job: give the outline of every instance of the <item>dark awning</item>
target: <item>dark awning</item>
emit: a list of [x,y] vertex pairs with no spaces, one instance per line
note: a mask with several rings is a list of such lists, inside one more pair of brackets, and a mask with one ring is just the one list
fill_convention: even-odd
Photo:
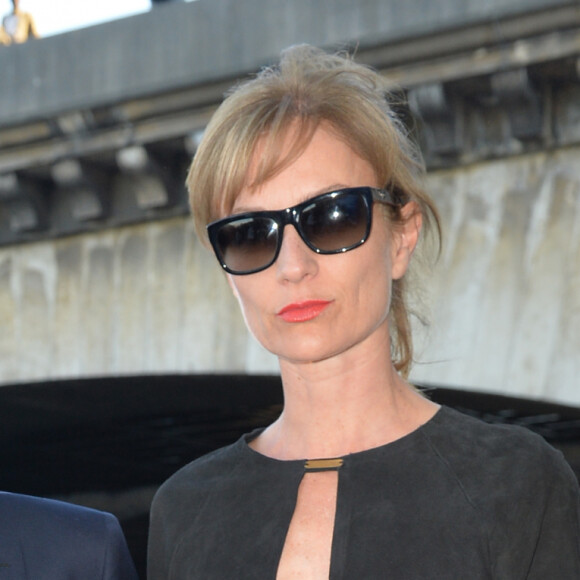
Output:
[[[217,375],[157,375],[57,381],[0,387],[1,463],[0,488],[39,495],[57,495],[98,491],[115,491],[149,485],[157,485],[182,465],[201,455],[235,440],[243,433],[268,424],[276,418],[281,409],[282,394],[279,376]],[[580,477],[580,409],[545,402],[430,386],[427,393],[432,399],[489,422],[519,424],[534,430],[563,451]]]

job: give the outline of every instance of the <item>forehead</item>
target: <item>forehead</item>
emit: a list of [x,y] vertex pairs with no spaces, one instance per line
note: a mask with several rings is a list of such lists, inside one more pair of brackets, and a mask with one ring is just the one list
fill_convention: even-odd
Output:
[[233,205],[234,211],[265,208],[272,209],[289,207],[316,195],[342,188],[360,186],[378,186],[376,174],[370,163],[358,155],[350,146],[343,137],[331,128],[320,125],[297,149],[292,134],[288,134],[278,153],[278,165],[274,173],[263,171],[263,160],[268,157],[269,142],[266,138],[256,147],[249,166],[248,179],[237,195]]

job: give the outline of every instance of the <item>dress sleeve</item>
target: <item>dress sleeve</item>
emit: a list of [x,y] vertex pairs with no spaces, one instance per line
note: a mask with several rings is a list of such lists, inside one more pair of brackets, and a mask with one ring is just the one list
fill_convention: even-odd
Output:
[[154,498],[151,508],[148,542],[147,563],[147,580],[167,580],[169,577],[169,564],[172,541],[169,538],[171,525],[166,525],[166,519],[165,515],[166,509],[164,502],[163,494],[158,492]]
[[547,489],[546,499],[528,573],[526,580],[544,580],[551,578],[562,580],[580,580],[580,493],[577,479],[572,470],[559,453],[552,453],[549,458],[546,467],[546,474],[552,474]]

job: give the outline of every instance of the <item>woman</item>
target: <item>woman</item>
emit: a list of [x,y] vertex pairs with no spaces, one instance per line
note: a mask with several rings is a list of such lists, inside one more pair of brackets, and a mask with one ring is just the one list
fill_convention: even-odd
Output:
[[559,454],[537,437],[519,428],[490,426],[430,402],[405,381],[413,354],[404,286],[412,256],[420,240],[439,229],[435,208],[421,188],[421,163],[388,103],[388,94],[380,75],[345,58],[302,45],[285,51],[278,67],[266,70],[230,94],[211,121],[191,167],[188,182],[198,233],[212,246],[255,337],[279,358],[285,401],[283,413],[275,423],[186,466],[161,487],[152,506],[149,560],[149,579],[271,578],[512,579],[580,578],[578,487],[573,474]]

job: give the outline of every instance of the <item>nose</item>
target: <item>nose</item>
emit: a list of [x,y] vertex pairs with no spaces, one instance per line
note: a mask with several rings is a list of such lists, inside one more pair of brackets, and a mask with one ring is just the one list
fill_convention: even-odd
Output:
[[315,275],[318,270],[318,255],[307,246],[296,230],[292,225],[286,225],[284,229],[282,244],[276,263],[277,273],[277,278],[282,281],[298,282],[306,277]]

